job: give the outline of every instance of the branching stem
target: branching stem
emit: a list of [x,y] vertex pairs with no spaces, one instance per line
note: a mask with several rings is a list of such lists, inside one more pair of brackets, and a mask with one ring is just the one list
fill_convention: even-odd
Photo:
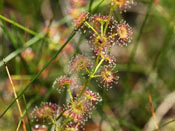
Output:
[[89,78],[88,79],[85,83],[78,97],[78,99],[82,96],[87,87],[87,86],[91,80],[93,77],[94,79],[95,74],[98,70],[102,63],[103,63],[104,59],[101,59],[99,63],[98,64],[99,58],[100,57],[98,54],[96,61],[96,65],[95,65],[93,70],[91,74],[89,74]]
[[71,101],[73,101],[73,97],[70,89],[68,86],[67,90],[68,88],[68,91]]
[[86,21],[85,20],[85,24],[94,31],[95,34],[99,36],[98,32]]

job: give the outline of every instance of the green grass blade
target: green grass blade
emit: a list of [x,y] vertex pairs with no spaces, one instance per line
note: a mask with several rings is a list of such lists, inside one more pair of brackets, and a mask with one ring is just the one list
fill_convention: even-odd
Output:
[[138,34],[137,38],[136,39],[135,44],[131,52],[130,59],[129,60],[129,64],[132,62],[135,56],[137,49],[137,48],[139,44],[139,42],[143,33],[144,29],[144,28],[149,17],[151,11],[152,3],[149,3],[147,9],[145,16],[139,31]]
[[[172,121],[169,121],[160,126],[159,129],[160,129],[167,126],[168,125],[174,122],[175,122],[175,120],[170,120]],[[156,129],[155,129],[154,131],[160,131]]]
[[12,24],[17,27],[33,35],[37,35],[38,33],[35,32],[17,23],[16,22],[9,19],[1,15],[0,14],[0,19],[7,22]]
[[103,1],[100,1],[96,7],[94,8],[92,12],[95,13],[100,6],[105,0],[101,0]]
[[[13,52],[6,57],[5,56],[4,60],[6,63],[15,57],[22,52],[25,48],[29,47],[38,41],[42,38],[43,38],[43,35],[40,34],[30,40],[25,44],[25,47],[21,48],[18,49]],[[3,64],[3,61],[0,61],[0,68]]]
[[128,72],[127,73],[125,86],[128,87],[130,87],[128,82],[130,77],[131,71],[130,73],[131,67],[131,65],[133,61],[138,47],[139,43],[140,40],[142,35],[147,21],[151,12],[152,4],[152,2],[150,2],[149,4],[148,2],[147,10],[141,26],[137,36],[135,42],[134,46],[131,52],[127,67],[128,68]]
[[26,99],[24,95],[23,96],[24,104],[25,106],[25,110],[28,122],[29,127],[29,131],[31,131],[32,127],[31,129],[31,125],[28,111]]
[[92,5],[94,0],[90,0],[89,7],[88,11],[89,10],[90,13],[91,11]]
[[22,120],[27,112],[28,109],[29,111],[29,109],[35,101],[39,99],[41,96],[39,95],[37,96],[30,101],[28,103],[26,106],[26,107],[21,117],[20,118],[19,123],[23,122],[22,121]]
[[76,34],[77,30],[75,31],[74,31],[64,44],[63,46],[62,44],[62,46],[55,54],[49,61],[49,62],[45,64],[43,68],[37,73],[27,85],[19,94],[17,97],[17,98],[14,99],[5,110],[0,116],[1,119],[4,115],[10,108],[15,102],[15,101],[21,97],[30,86],[40,75],[52,62],[63,49],[67,44],[74,36]]

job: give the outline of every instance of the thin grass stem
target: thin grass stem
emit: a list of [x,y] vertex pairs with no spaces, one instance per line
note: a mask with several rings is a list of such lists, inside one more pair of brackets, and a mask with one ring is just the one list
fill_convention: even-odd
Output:
[[1,119],[4,115],[10,108],[15,102],[15,101],[21,97],[30,86],[40,75],[52,62],[63,49],[67,44],[75,35],[77,31],[76,29],[67,40],[55,54],[54,56],[53,54],[53,56],[44,66],[31,80],[27,85],[19,94],[17,97],[17,98],[14,99],[8,106],[0,116]]
[[1,19],[7,22],[12,24],[17,27],[23,30],[24,30],[24,31],[36,36],[37,35],[39,34],[27,28],[26,27],[19,24],[14,21],[13,21],[9,19],[4,16],[0,15],[0,19]]
[[[22,112],[21,107],[19,101],[17,97],[16,90],[11,77],[9,70],[5,62],[4,61],[5,68],[9,78],[11,85],[13,89],[13,91],[16,101],[19,112],[20,116],[22,116]],[[26,127],[24,119],[22,120],[23,130],[26,131]]]
[[31,131],[31,122],[29,117],[29,113],[28,112],[26,99],[24,95],[23,96],[23,97],[25,108],[27,118],[29,127],[29,131]]
[[[4,59],[5,62],[7,63],[8,62],[19,54],[26,48],[31,46],[37,42],[45,36],[41,34],[38,35],[31,39],[27,42],[26,43],[24,47],[18,49],[11,53],[6,57]],[[0,68],[3,64],[3,60],[1,61],[0,62]]]
[[150,93],[148,93],[149,102],[150,104],[150,108],[152,113],[154,124],[156,128],[156,130],[160,131],[159,130],[159,127],[157,123],[156,116],[154,110],[153,103],[152,102],[152,98]]

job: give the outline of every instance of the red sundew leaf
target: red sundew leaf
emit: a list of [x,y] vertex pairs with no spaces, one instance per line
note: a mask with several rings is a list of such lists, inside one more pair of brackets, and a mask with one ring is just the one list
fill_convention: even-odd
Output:
[[46,123],[50,124],[48,123],[52,121],[51,118],[54,119],[58,116],[58,110],[59,112],[58,107],[58,105],[50,103],[45,102],[47,103],[42,103],[39,107],[35,107],[32,113],[32,115],[33,119],[37,121],[38,122],[48,122]]
[[102,69],[101,76],[102,76],[101,79],[102,79],[101,83],[104,84],[104,87],[107,87],[107,90],[112,87],[112,84],[117,84],[118,82],[119,77],[115,75],[115,71],[114,73],[111,69],[106,69],[106,67],[103,71]]
[[90,68],[92,64],[91,63],[87,57],[80,55],[77,56],[73,59],[72,60],[70,64],[70,65],[69,69],[70,67],[70,72],[78,72],[88,69],[86,68]]
[[116,34],[117,32],[116,38],[117,36],[118,45],[122,46],[126,46],[127,44],[131,42],[132,38],[132,33],[133,35],[132,28],[124,21],[122,21],[116,28]]

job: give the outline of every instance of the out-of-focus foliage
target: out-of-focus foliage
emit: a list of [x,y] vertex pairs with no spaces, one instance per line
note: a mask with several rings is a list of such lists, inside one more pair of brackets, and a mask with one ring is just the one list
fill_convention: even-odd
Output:
[[[139,130],[151,131],[155,128],[154,121],[151,121],[152,115],[148,98],[148,92],[151,94],[157,122],[162,131],[171,131],[175,130],[175,120],[163,127],[161,126],[175,118],[175,30],[175,19],[174,15],[175,9],[175,0],[137,0],[134,5],[124,13],[117,9],[113,13],[114,17],[117,21],[126,20],[133,29],[133,41],[125,48],[117,46],[113,47],[112,54],[116,57],[117,61],[116,71],[119,77],[118,84],[108,91],[104,90],[97,85],[100,83],[94,80],[90,82],[88,87],[93,90],[99,92],[103,99],[94,112],[92,117],[85,126],[85,130],[90,131],[96,131],[100,129],[103,131],[141,131]],[[8,61],[7,65],[10,71],[17,93],[24,89],[27,84],[42,68],[51,58],[55,53],[65,42],[71,34],[75,26],[74,19],[78,12],[83,10],[88,11],[90,0],[87,0],[87,5],[79,9],[72,7],[69,0],[0,0],[0,15],[4,16],[34,31],[37,34],[32,34],[21,29],[16,26],[7,22],[0,18],[0,61],[11,53],[17,53],[14,58]],[[29,106],[25,119],[28,130],[30,126],[28,121],[31,117],[30,114],[35,106],[43,102],[50,102],[55,103],[61,106],[66,103],[66,90],[60,94],[51,87],[56,78],[66,74],[69,61],[78,54],[84,54],[88,56],[92,56],[92,51],[90,46],[88,46],[88,39],[85,34],[77,33],[52,63],[42,73],[32,84],[24,94],[26,99],[27,106]],[[4,113],[3,112],[14,99],[13,92],[4,66],[0,65],[0,114]],[[20,118],[17,107],[15,103],[0,120],[0,131],[16,130]],[[107,15],[110,9],[109,2],[105,1],[92,13],[97,14]],[[92,0],[92,10],[102,0]],[[20,102],[23,111],[27,109],[22,96]],[[38,38],[39,33],[46,34],[45,36],[35,41],[30,40]],[[30,47],[26,47],[26,44],[29,40],[32,44]],[[80,78],[82,84],[88,76],[84,75],[85,78]],[[18,53],[18,49],[25,49]]]

